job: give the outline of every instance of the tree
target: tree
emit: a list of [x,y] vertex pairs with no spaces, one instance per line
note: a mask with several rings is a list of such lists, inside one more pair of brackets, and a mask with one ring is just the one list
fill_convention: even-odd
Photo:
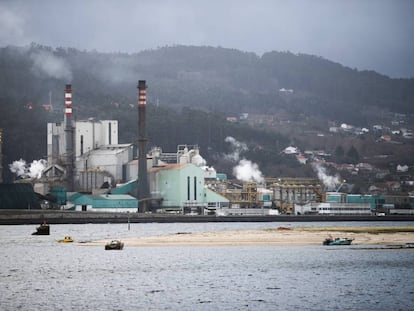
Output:
[[360,158],[359,154],[356,148],[352,145],[350,149],[348,151],[346,155],[346,158],[349,163],[355,164],[359,162]]

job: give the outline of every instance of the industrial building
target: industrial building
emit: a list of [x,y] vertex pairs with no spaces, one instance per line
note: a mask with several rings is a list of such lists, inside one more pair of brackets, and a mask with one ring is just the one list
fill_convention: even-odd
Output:
[[206,167],[197,145],[179,145],[175,153],[163,153],[161,148],[155,147],[146,153],[145,121],[146,89],[145,81],[138,81],[138,118],[139,122],[138,149],[138,159],[134,158],[133,144],[118,144],[118,120],[72,120],[72,86],[67,84],[65,91],[65,114],[63,123],[49,123],[47,127],[47,137],[48,167],[43,171],[42,184],[44,193],[52,193],[63,188],[67,190],[69,195],[64,201],[65,207],[77,210],[122,211],[128,212],[135,211],[141,207],[141,212],[154,211],[204,214],[210,208],[228,207],[229,200],[205,187],[205,179],[216,179],[216,173],[214,169]]
[[101,194],[95,195],[75,194],[74,196],[69,198],[69,200],[72,200],[76,211],[94,211],[117,212],[137,212],[137,199],[129,195],[121,194]]
[[364,215],[379,207],[382,201],[378,200],[334,193],[323,194],[323,187],[319,180],[311,178],[267,178],[261,183],[230,180],[224,175],[207,166],[197,145],[178,145],[176,151],[166,153],[159,147],[154,147],[147,153],[147,144],[145,119],[146,99],[146,83],[142,79],[138,84],[138,158],[134,157],[134,144],[118,144],[118,120],[96,120],[92,118],[85,120],[72,120],[72,86],[67,84],[65,91],[65,112],[63,122],[49,123],[47,127],[47,142],[48,166],[44,169],[42,177],[34,185],[35,191],[45,195],[49,194],[56,198],[54,206],[82,211],[137,212],[231,215],[274,215],[279,213],[290,214]]
[[6,184],[0,183],[0,209],[41,209],[38,196],[36,194],[33,189],[33,186],[29,183],[22,183]]
[[170,212],[177,212],[203,214],[209,209],[217,209],[224,208],[229,206],[229,200],[222,196],[205,187],[205,178],[203,169],[191,163],[180,163],[176,164],[169,164],[161,166],[155,166],[150,169],[150,187],[153,198],[158,199],[162,210]]
[[327,192],[324,202],[316,203],[318,202],[303,204],[295,204],[295,214],[298,215],[314,214],[319,215],[370,215],[382,209],[384,201],[384,197],[381,195],[369,195],[349,194],[337,192]]

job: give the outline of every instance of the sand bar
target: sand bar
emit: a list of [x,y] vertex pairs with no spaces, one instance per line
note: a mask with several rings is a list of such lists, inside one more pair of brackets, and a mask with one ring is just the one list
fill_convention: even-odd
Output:
[[[298,228],[288,228],[284,227],[256,230],[245,230],[223,231],[197,233],[185,232],[178,232],[174,234],[145,237],[127,238],[122,240],[126,246],[261,246],[259,245],[290,246],[321,245],[323,240],[330,235],[334,237],[350,238],[354,239],[352,245],[396,245],[408,243],[414,243],[414,226],[412,227],[339,227],[309,228],[304,227]],[[101,240],[84,243],[82,245],[103,245],[110,240]]]

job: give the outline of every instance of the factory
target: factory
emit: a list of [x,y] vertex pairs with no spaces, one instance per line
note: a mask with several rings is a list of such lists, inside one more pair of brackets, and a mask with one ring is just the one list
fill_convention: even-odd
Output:
[[138,159],[134,158],[133,144],[118,144],[118,120],[72,120],[72,85],[67,85],[65,91],[65,111],[63,123],[49,123],[47,127],[47,143],[48,163],[36,188],[44,193],[50,193],[56,196],[65,188],[66,196],[63,207],[82,211],[166,212],[173,213],[204,214],[213,208],[226,208],[230,204],[228,199],[206,187],[205,180],[216,178],[214,169],[206,167],[197,145],[178,145],[176,153],[163,153],[161,147],[153,147],[147,154],[146,149],[147,141],[145,127],[146,86],[145,81],[138,81]]
[[45,201],[41,208],[69,209],[79,211],[130,212],[226,216],[233,215],[265,215],[290,214],[303,215],[307,214],[330,215],[369,215],[376,209],[381,208],[381,201],[374,198],[355,198],[350,195],[345,197],[337,193],[324,193],[323,184],[316,178],[266,178],[260,182],[228,180],[226,175],[218,173],[211,167],[206,166],[206,162],[201,155],[198,145],[178,145],[176,151],[166,153],[159,147],[153,147],[147,152],[146,121],[146,96],[147,88],[145,80],[139,80],[138,85],[138,132],[137,139],[138,155],[134,156],[134,143],[118,144],[118,120],[74,120],[72,113],[72,90],[72,85],[66,85],[63,122],[48,123],[47,128],[47,165],[42,172],[41,177],[31,181],[35,192],[45,198],[54,197],[53,201]]

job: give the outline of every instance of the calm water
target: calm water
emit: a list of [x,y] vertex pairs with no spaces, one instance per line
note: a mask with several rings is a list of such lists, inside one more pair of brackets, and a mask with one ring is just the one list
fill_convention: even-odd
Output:
[[[242,229],[271,228],[288,225],[284,223],[208,223],[204,224],[131,224],[130,229],[124,224],[52,225],[50,236],[30,236],[36,226],[0,226],[0,240],[2,247],[0,255],[0,310],[414,310],[414,250],[357,250],[344,247],[334,249],[321,246],[291,247],[260,246],[224,247],[127,247],[122,251],[105,251],[103,247],[56,243],[57,239],[69,234],[79,241],[165,234],[171,233]],[[412,223],[336,223],[333,225],[413,225]],[[333,223],[294,223],[290,226],[329,226]]]

